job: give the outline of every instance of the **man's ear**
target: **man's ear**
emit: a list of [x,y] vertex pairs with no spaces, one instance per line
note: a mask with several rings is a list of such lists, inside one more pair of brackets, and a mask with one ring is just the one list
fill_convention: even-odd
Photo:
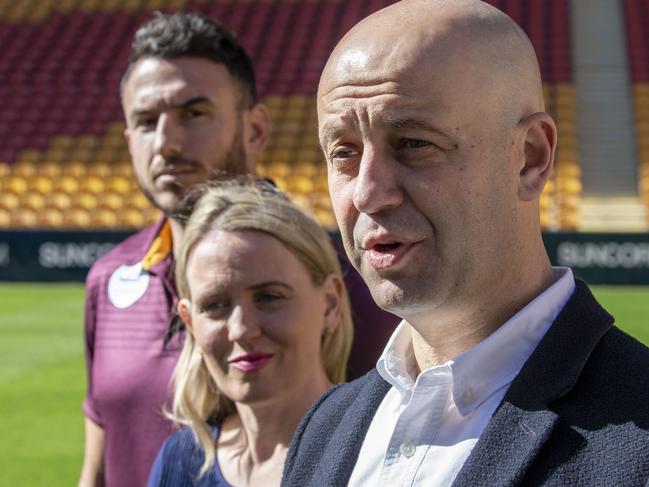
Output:
[[325,307],[323,319],[323,333],[333,333],[339,324],[342,314],[344,295],[344,286],[340,277],[334,273],[330,273],[325,279],[323,286],[325,293]]
[[522,151],[522,159],[519,174],[519,182],[518,191],[519,199],[523,201],[532,201],[538,198],[550,176],[553,166],[557,143],[557,130],[555,122],[549,114],[542,112],[537,112],[521,120],[518,125],[521,143],[523,144]]
[[269,115],[266,107],[263,103],[258,103],[253,107],[245,111],[244,118],[243,143],[248,165],[248,168],[251,173],[256,173],[255,167],[257,157],[264,148],[268,140],[270,129]]
[[187,328],[191,331],[193,331],[192,327],[191,308],[191,303],[187,298],[183,298],[178,301],[177,310],[179,315]]

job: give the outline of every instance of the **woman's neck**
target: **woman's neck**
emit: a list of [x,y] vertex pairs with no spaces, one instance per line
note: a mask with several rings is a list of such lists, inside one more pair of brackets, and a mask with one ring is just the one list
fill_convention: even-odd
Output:
[[236,412],[229,416],[223,421],[217,444],[217,455],[222,473],[229,482],[236,486],[257,485],[279,485],[286,453],[295,428],[308,408],[331,384],[323,377],[321,380],[313,381],[306,387],[296,388],[277,394],[269,399],[249,404],[236,403]]

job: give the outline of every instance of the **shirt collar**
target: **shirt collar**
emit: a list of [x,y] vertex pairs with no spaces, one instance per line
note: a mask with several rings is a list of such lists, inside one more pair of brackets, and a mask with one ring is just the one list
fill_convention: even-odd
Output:
[[453,384],[453,399],[459,412],[464,416],[473,410],[496,391],[509,385],[543,337],[575,289],[575,284],[572,272],[569,268],[555,267],[553,271],[556,279],[554,283],[517,313],[487,338],[469,350],[446,363],[424,371],[413,381],[414,354],[410,337],[409,325],[403,320],[396,328],[377,363],[377,369],[381,376],[399,391],[404,401],[411,395],[414,388],[426,384],[427,378],[447,375],[450,367]]
[[146,253],[141,262],[144,270],[149,271],[158,264],[170,255],[172,248],[172,237],[170,224],[168,220],[164,219],[159,225],[159,228],[155,235]]

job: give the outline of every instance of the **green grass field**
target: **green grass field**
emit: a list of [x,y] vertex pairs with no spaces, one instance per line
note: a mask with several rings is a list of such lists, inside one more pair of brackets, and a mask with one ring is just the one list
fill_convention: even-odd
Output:
[[[85,388],[85,379],[82,340],[83,288],[80,284],[0,284],[0,487],[27,486],[66,487],[76,485],[83,452],[83,422],[81,404]],[[649,345],[649,287],[595,287],[595,294],[616,318],[622,328]]]

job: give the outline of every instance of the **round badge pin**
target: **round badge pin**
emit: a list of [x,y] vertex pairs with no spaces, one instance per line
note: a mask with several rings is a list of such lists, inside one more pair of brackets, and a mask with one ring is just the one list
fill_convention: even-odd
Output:
[[129,307],[139,300],[145,293],[148,287],[150,279],[150,275],[143,269],[141,263],[133,265],[123,265],[117,268],[110,277],[108,284],[108,296],[112,304],[117,308],[121,309]]

